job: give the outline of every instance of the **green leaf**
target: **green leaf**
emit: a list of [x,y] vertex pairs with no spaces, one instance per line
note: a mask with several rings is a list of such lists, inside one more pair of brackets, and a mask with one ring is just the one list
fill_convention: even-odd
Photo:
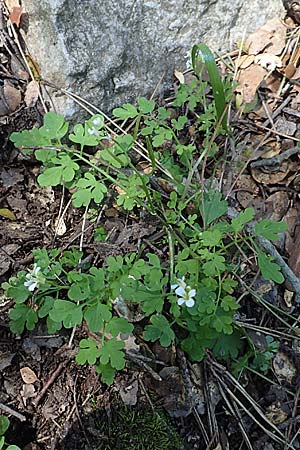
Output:
[[209,77],[213,92],[218,122],[222,117],[222,126],[224,130],[227,130],[227,114],[225,113],[226,107],[226,103],[224,87],[223,83],[220,76],[219,70],[215,61],[214,57],[212,53],[206,44],[199,44],[193,46],[191,54],[192,63],[193,69],[197,76],[201,76],[200,75],[199,67],[197,58],[200,58],[200,61],[204,63],[206,67]]
[[114,167],[119,168],[128,166],[130,162],[130,159],[127,153],[132,147],[134,141],[132,136],[128,134],[124,135],[116,136],[114,146],[105,149],[100,151],[101,158],[109,163]]
[[216,230],[208,230],[201,233],[201,240],[203,241],[203,245],[208,247],[212,247],[216,246],[220,244],[222,238],[222,234],[219,230],[215,229]]
[[239,309],[240,306],[239,305],[233,297],[229,295],[227,295],[222,299],[221,303],[221,307],[222,307],[224,311],[234,311],[238,309]]
[[38,181],[41,186],[56,186],[64,182],[68,182],[72,181],[75,175],[75,171],[79,170],[79,165],[74,161],[73,161],[69,155],[65,153],[61,153],[50,161],[55,165],[52,167],[48,168],[38,177]]
[[155,107],[155,100],[149,100],[144,97],[140,97],[138,100],[139,111],[143,114],[147,114],[152,113]]
[[19,447],[15,445],[9,445],[6,450],[21,450],[20,447]]
[[1,288],[5,289],[6,296],[10,298],[13,298],[18,304],[23,303],[33,294],[27,289],[29,288],[25,287],[23,283],[19,285],[15,286],[8,283],[3,283]]
[[39,308],[37,312],[38,312],[38,316],[39,318],[43,318],[47,316],[52,309],[54,305],[54,298],[50,296],[45,296],[42,300]]
[[116,108],[113,111],[113,115],[117,118],[123,120],[129,119],[130,118],[134,118],[138,116],[138,112],[136,108],[132,104],[126,103],[127,104],[123,104],[122,107]]
[[5,442],[5,440],[3,436],[1,436],[0,439],[0,450],[2,450]]
[[283,232],[287,230],[287,224],[284,222],[274,222],[267,219],[265,219],[256,224],[254,228],[256,235],[264,237],[266,239],[276,241],[279,239],[279,233]]
[[220,334],[213,347],[213,352],[216,357],[224,360],[228,360],[230,358],[237,358],[240,350],[242,347],[242,342],[240,333],[236,332],[229,334]]
[[[24,130],[20,132],[13,132],[10,136],[10,140],[14,143],[16,147],[33,147],[46,146],[51,144],[51,140],[49,138],[45,137],[40,134],[40,130],[38,128],[34,128],[31,130]],[[27,153],[26,151],[23,153]]]
[[83,316],[82,311],[82,307],[72,302],[65,300],[55,300],[53,307],[49,314],[49,316],[54,322],[58,322],[62,321],[65,328],[71,328],[75,326],[81,324]]
[[265,280],[270,280],[280,284],[284,282],[284,278],[281,272],[280,266],[277,264],[273,262],[273,258],[267,255],[260,251],[258,253],[258,265],[262,275]]
[[104,343],[103,347],[100,350],[100,362],[105,365],[110,363],[111,367],[115,369],[120,370],[125,367],[125,357],[123,352],[121,351],[124,347],[124,342],[113,338]]
[[224,215],[227,211],[228,207],[228,203],[224,200],[222,200],[222,195],[220,192],[210,191],[204,194],[204,201],[202,205],[202,199],[200,196],[199,203],[199,208],[204,224],[208,225]]
[[100,355],[100,349],[98,348],[98,344],[93,340],[90,338],[86,339],[82,339],[80,342],[80,349],[76,357],[76,362],[81,365],[87,363],[91,365],[95,364]]
[[5,434],[9,427],[10,423],[9,419],[5,416],[1,415],[0,418],[0,436],[3,436]]
[[223,312],[220,308],[215,315],[212,321],[212,325],[218,333],[231,334],[232,334],[233,330],[232,323],[232,317]]
[[60,263],[63,265],[70,267],[77,267],[83,255],[83,252],[78,250],[74,248],[70,251],[64,251],[63,255],[60,259]]
[[71,142],[77,143],[81,145],[81,147],[88,146],[96,146],[102,138],[103,136],[95,127],[91,126],[89,121],[87,121],[84,126],[82,124],[78,124],[74,126],[73,133],[69,135],[69,138]]
[[246,208],[245,211],[241,212],[236,218],[232,219],[231,225],[234,232],[237,233],[241,232],[243,229],[245,224],[253,220],[254,216],[254,212],[253,208]]
[[94,175],[89,172],[84,173],[84,178],[79,179],[76,183],[75,188],[78,190],[72,195],[73,203],[74,207],[88,206],[92,199],[95,203],[99,203],[102,201],[107,190],[106,186],[94,177]]
[[101,380],[105,383],[110,386],[113,382],[115,377],[116,370],[112,368],[110,364],[106,364],[106,365],[100,363],[96,365],[96,372],[100,374],[101,374]]
[[172,119],[171,121],[172,125],[175,130],[179,131],[183,130],[185,126],[188,121],[188,118],[185,116],[180,116],[176,119]]
[[96,304],[85,309],[84,316],[84,317],[87,322],[89,329],[93,332],[97,332],[103,329],[105,321],[106,323],[110,321],[112,317],[112,315],[107,306],[103,304],[99,303]]
[[202,269],[206,276],[210,277],[214,277],[219,275],[225,271],[226,267],[225,262],[225,258],[222,256],[215,253],[211,253],[211,260],[203,264]]
[[38,316],[36,312],[28,306],[24,304],[16,304],[14,308],[11,310],[9,315],[10,319],[10,328],[13,333],[22,334],[25,328],[29,330],[34,330],[35,325],[38,321]]
[[43,126],[39,130],[41,135],[51,140],[60,141],[63,136],[65,136],[68,130],[68,123],[66,123],[63,116],[54,112],[50,111],[45,114],[44,118],[44,122]]
[[128,320],[122,317],[113,317],[109,322],[106,328],[106,332],[111,334],[113,337],[117,337],[120,333],[125,334],[131,333],[132,332],[134,328],[132,324],[128,322]]
[[167,347],[170,345],[175,338],[175,335],[167,319],[162,315],[153,315],[150,320],[151,324],[146,326],[144,333],[144,338],[149,341],[154,342],[159,339],[162,346]]

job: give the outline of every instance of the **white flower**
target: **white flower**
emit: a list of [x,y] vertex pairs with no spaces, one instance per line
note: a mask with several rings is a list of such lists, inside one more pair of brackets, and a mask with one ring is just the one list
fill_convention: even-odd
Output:
[[195,303],[195,302],[194,298],[196,294],[196,290],[187,285],[184,280],[184,277],[180,278],[182,279],[177,279],[177,284],[175,284],[171,285],[171,287],[179,298],[178,298],[177,302],[180,306],[184,304],[188,307],[193,307]]
[[91,135],[99,136],[99,133],[97,129],[93,127],[92,128],[88,128],[88,133]]
[[39,287],[39,284],[43,284],[45,282],[45,278],[43,276],[40,272],[41,268],[34,264],[33,268],[25,277],[29,280],[24,282],[24,286],[27,287],[30,292],[32,292],[37,288]]
[[102,120],[99,116],[97,117],[92,121],[93,125],[98,126],[102,125]]

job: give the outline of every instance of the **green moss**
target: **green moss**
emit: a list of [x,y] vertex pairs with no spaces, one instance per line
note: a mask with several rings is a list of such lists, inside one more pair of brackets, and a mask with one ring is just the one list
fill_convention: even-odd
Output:
[[167,416],[160,410],[154,411],[151,409],[139,409],[131,407],[122,406],[117,408],[113,408],[111,412],[111,420],[101,420],[97,421],[97,427],[104,438],[102,442],[99,446],[99,450],[179,450],[182,446],[182,441],[180,436]]

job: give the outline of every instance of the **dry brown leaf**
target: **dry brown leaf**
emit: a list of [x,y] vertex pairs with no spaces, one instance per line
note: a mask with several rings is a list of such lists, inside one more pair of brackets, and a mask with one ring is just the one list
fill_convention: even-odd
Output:
[[282,67],[282,63],[281,59],[277,56],[270,53],[265,52],[260,54],[256,56],[254,62],[259,65],[266,69],[269,73],[274,71],[277,67]]
[[281,221],[286,213],[289,206],[289,196],[287,192],[283,191],[278,191],[268,197],[265,204],[266,208],[266,218],[273,221]]
[[271,74],[263,81],[262,86],[270,90],[271,92],[276,94],[279,90],[281,82],[281,81],[279,77],[272,74]]
[[34,371],[28,367],[24,367],[20,369],[20,373],[23,381],[25,384],[32,384],[37,381],[38,378],[37,377]]
[[251,174],[255,181],[264,185],[282,183],[285,178],[287,177],[289,170],[289,165],[287,161],[284,161],[276,172],[268,172],[263,170],[259,168],[251,168]]
[[185,78],[183,73],[175,69],[174,74],[174,75],[176,78],[180,83],[180,84],[184,84],[185,82]]
[[31,107],[35,105],[37,101],[39,94],[39,84],[37,81],[33,80],[29,82],[26,89],[24,100],[27,107]]
[[300,67],[298,67],[293,75],[291,79],[294,80],[299,80],[300,78]]
[[4,84],[3,85],[0,89],[0,116],[11,114],[13,112],[20,106],[21,99],[21,95],[20,91],[13,86],[8,80],[4,80]]
[[19,27],[22,14],[23,14],[23,8],[21,7],[13,7],[11,12],[10,13],[9,18],[12,24],[14,24],[18,27]]
[[245,43],[245,48],[246,48],[249,55],[256,55],[263,51],[270,43],[271,38],[273,34],[264,30],[258,29],[257,31],[249,35]]
[[273,360],[273,367],[276,374],[279,379],[279,381],[284,381],[290,384],[292,384],[293,380],[297,373],[297,369],[295,367],[292,362],[284,352],[278,351],[276,355]]
[[254,55],[243,55],[238,59],[236,60],[236,64],[237,68],[244,69],[245,69],[251,65],[254,61],[255,57]]
[[267,73],[266,70],[259,65],[254,64],[248,68],[242,71],[239,76],[239,85],[237,91],[241,93],[243,97],[243,103],[250,103],[254,98],[257,90],[264,78]]
[[285,26],[279,18],[274,18],[269,21],[253,33],[250,34],[245,43],[245,46],[247,49],[248,54],[252,54],[256,55],[261,52],[267,48],[267,51],[275,55],[279,55],[283,50],[285,46],[286,36],[287,30]]
[[278,425],[282,423],[286,420],[288,416],[287,412],[285,412],[280,404],[280,402],[276,402],[268,407],[267,409],[266,416],[268,420],[272,423],[276,425]]
[[[287,65],[284,70],[284,75],[289,79],[293,78],[294,75],[296,71],[296,68],[294,63],[291,63]],[[300,76],[300,73],[299,74]]]

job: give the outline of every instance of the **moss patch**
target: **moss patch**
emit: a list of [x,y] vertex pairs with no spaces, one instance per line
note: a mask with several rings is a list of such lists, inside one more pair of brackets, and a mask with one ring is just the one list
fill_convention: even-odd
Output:
[[118,408],[113,408],[110,422],[101,420],[97,421],[97,427],[105,437],[106,442],[99,445],[99,450],[113,450],[117,449],[124,450],[176,450],[182,448],[182,441],[180,436],[165,413],[159,410],[155,411],[151,409],[140,409],[123,406]]

